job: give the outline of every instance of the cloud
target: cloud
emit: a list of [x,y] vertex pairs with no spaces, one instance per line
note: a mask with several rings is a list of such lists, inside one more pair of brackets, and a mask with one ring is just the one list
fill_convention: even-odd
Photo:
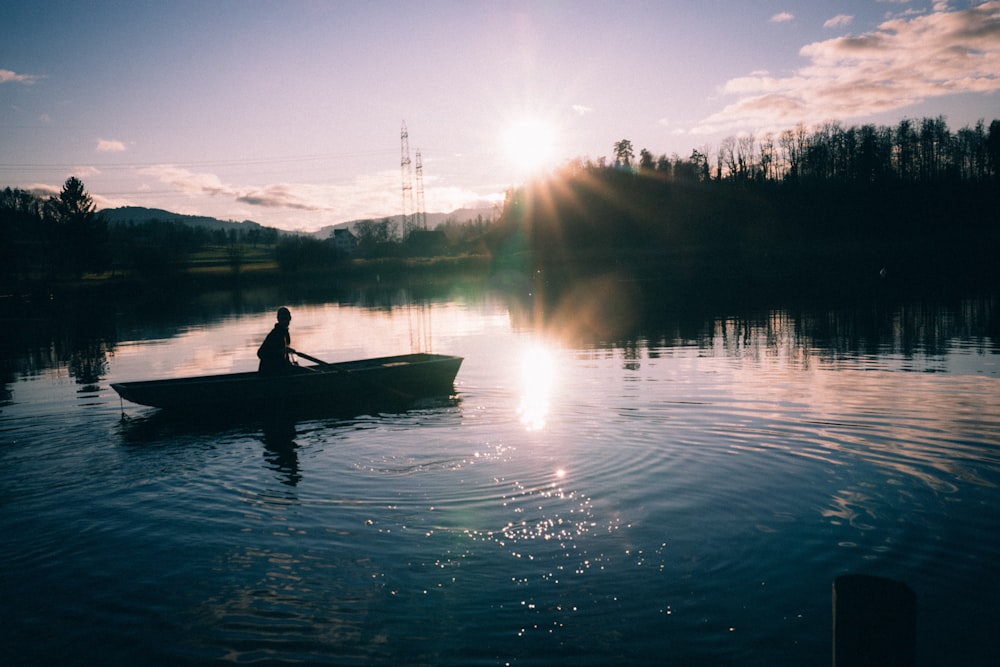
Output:
[[61,192],[61,185],[57,186],[41,183],[32,183],[19,188],[41,198],[57,195]]
[[0,69],[0,84],[9,83],[19,83],[27,85],[31,85],[42,77],[35,75],[19,74],[13,71],[4,69]]
[[812,43],[801,48],[800,54],[810,62],[787,77],[774,77],[761,72],[733,79],[722,86],[720,92],[737,98],[722,110],[704,119],[692,132],[700,134],[746,129],[778,129],[801,123],[810,124],[834,119],[842,120],[897,110],[930,98],[963,93],[992,93],[1000,90],[1000,0],[991,0],[968,9],[956,11],[939,11],[918,17],[889,19],[872,32]]
[[254,206],[310,211],[329,210],[328,206],[321,205],[319,201],[323,199],[320,187],[308,185],[284,184],[274,184],[259,188],[254,188],[236,196],[236,201]]
[[[193,197],[203,196],[230,199],[235,203],[258,208],[331,213],[337,210],[330,202],[342,201],[358,194],[364,194],[366,188],[364,184],[357,183],[348,186],[281,183],[252,187],[241,187],[225,183],[215,174],[203,172],[194,172],[176,165],[162,164],[139,169],[139,173],[154,177],[159,181]],[[398,196],[398,172],[393,171],[397,180],[392,194]],[[384,207],[384,198],[379,198],[379,204]],[[378,187],[381,192],[386,188]]]
[[848,26],[853,22],[854,17],[850,15],[840,14],[824,22],[823,27],[829,29],[840,28]]
[[769,21],[773,23],[780,23],[789,22],[794,20],[794,14],[787,12],[781,12],[772,16]]
[[97,142],[96,150],[100,152],[122,152],[126,150],[126,146],[123,142],[116,140],[108,140],[99,138]]
[[162,183],[172,186],[189,195],[208,195],[212,196],[225,195],[235,196],[234,190],[224,185],[216,175],[207,173],[195,173],[183,168],[168,164],[163,164],[143,168],[139,170],[140,174],[156,177]]
[[72,169],[72,175],[82,180],[87,178],[99,176],[102,172],[97,167],[91,166],[77,166]]
[[592,112],[594,108],[587,106],[578,104],[574,104],[572,107],[573,111],[582,116]]

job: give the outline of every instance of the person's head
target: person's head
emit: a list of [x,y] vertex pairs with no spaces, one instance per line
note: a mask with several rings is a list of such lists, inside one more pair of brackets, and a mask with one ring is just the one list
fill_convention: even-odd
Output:
[[290,323],[291,319],[291,314],[288,308],[284,307],[280,307],[277,312],[277,319],[279,323],[286,324]]

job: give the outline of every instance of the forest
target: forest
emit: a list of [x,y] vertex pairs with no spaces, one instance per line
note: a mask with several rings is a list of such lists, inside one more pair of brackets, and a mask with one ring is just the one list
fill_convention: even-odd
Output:
[[941,117],[916,122],[904,120],[894,127],[823,125],[811,130],[801,127],[774,135],[733,137],[724,140],[714,157],[696,150],[687,158],[656,156],[643,148],[637,161],[631,141],[616,141],[612,160],[574,160],[556,174],[509,191],[500,222],[489,231],[494,268],[547,274],[550,280],[571,279],[583,273],[614,271],[638,278],[671,278],[691,285],[741,288],[892,279],[914,283],[938,281],[996,287],[996,250],[1000,245],[1000,120],[951,132]]

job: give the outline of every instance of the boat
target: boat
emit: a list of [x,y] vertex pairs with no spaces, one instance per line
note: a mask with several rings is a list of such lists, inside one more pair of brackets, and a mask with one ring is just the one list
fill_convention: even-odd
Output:
[[246,412],[264,409],[296,409],[304,407],[337,407],[377,401],[390,401],[396,404],[410,402],[420,398],[451,395],[454,391],[454,381],[462,362],[463,357],[426,353],[418,353],[333,363],[322,362],[301,352],[297,354],[319,363],[308,366],[294,366],[289,372],[278,375],[263,375],[257,372],[247,372],[154,380],[111,383],[112,388],[125,400],[138,404],[173,411],[199,412],[224,410]]

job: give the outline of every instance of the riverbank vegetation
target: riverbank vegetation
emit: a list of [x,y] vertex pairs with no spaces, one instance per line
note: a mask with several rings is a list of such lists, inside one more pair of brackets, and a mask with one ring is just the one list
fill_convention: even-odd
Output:
[[1000,242],[1000,120],[951,131],[941,117],[901,121],[895,126],[842,126],[836,123],[758,136],[746,135],[725,139],[716,151],[696,150],[686,157],[657,155],[624,139],[614,144],[612,158],[576,159],[556,172],[510,190],[498,220],[451,221],[433,230],[410,229],[402,235],[391,218],[357,222],[348,244],[256,226],[242,230],[211,230],[168,220],[110,223],[98,212],[79,178],[69,178],[58,195],[47,197],[9,187],[0,192],[0,294],[47,294],[81,286],[110,287],[137,293],[182,285],[212,287],[232,283],[258,284],[278,281],[439,279],[449,275],[485,275],[532,285],[609,272],[631,280],[664,279],[703,289],[783,288],[821,281],[956,281],[993,287],[997,284],[996,250]]

